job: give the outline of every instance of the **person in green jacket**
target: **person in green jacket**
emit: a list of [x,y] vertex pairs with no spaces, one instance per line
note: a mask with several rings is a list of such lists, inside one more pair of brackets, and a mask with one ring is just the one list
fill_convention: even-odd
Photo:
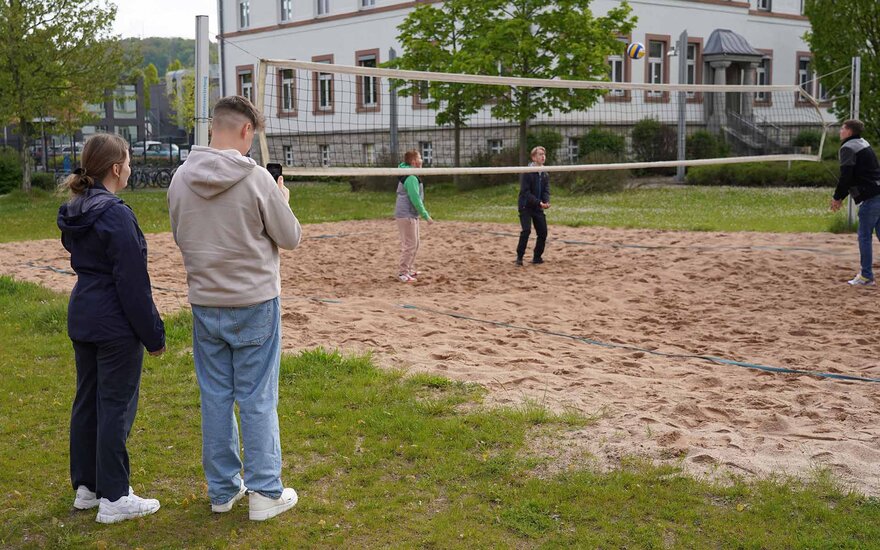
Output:
[[[415,268],[415,260],[419,247],[419,217],[423,217],[428,223],[434,222],[424,205],[424,184],[417,175],[408,175],[398,178],[395,217],[401,240],[401,254],[398,272],[398,280],[407,283],[416,282],[419,274]],[[404,162],[399,165],[400,168],[422,168],[422,161],[421,154],[415,150],[405,152]]]

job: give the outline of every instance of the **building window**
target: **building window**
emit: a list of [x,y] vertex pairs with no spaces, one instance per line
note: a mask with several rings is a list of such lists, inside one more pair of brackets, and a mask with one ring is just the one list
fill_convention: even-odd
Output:
[[580,156],[579,145],[579,139],[569,137],[567,143],[567,152],[568,160],[570,164],[577,164]]
[[[610,69],[610,82],[625,82],[624,69],[624,58],[622,54],[609,56],[608,60]],[[625,90],[619,89],[612,89],[608,94],[615,97],[621,97],[625,95]]]
[[283,148],[284,161],[286,166],[293,166],[294,162],[293,147],[289,145],[285,145]]
[[416,85],[417,92],[414,94],[413,103],[416,108],[422,107],[423,108],[427,106],[431,101],[430,94],[430,86],[428,81],[418,81]]
[[319,146],[321,165],[324,167],[330,167],[330,146],[326,144],[323,144]]
[[292,20],[293,14],[293,0],[280,0],[280,20],[283,22],[288,22]]
[[364,165],[371,166],[376,164],[376,160],[375,143],[363,143],[363,147]]
[[[313,103],[313,114],[332,114],[334,111],[334,78],[332,73],[313,73],[313,88],[314,92]],[[333,63],[333,55],[321,56],[313,57],[311,61],[321,63]]]
[[375,5],[375,0],[361,0],[361,7],[363,8],[367,8],[374,7]]
[[756,0],[757,8],[758,10],[765,11],[771,11],[771,0]]
[[494,155],[498,155],[502,153],[503,149],[503,140],[499,139],[489,139],[488,142],[488,147],[490,154]]
[[237,91],[238,95],[245,97],[252,102],[254,102],[253,81],[253,66],[242,66],[237,68]]
[[[650,41],[648,48],[648,83],[663,83],[663,78],[665,59],[665,44],[658,41]],[[648,97],[661,97],[662,92],[658,91],[647,91]]]
[[317,16],[321,16],[329,14],[330,9],[329,4],[329,0],[317,0]]
[[804,0],[800,0],[800,6],[799,13],[800,15],[804,15],[805,13],[805,4]]
[[[698,52],[698,45],[694,43],[689,43],[687,46],[686,73],[686,84],[696,84],[696,73],[697,69],[696,60]],[[687,92],[687,97],[692,100],[695,96],[695,92]]]
[[293,69],[281,69],[279,72],[279,114],[294,114],[296,111],[296,101],[295,74]]
[[[807,94],[812,96],[813,88],[811,79],[812,77],[812,65],[810,56],[802,54],[798,54],[797,69],[797,85]],[[798,102],[807,102],[808,100],[798,93]]]
[[[365,76],[357,76],[357,112],[370,111],[377,111],[379,108],[379,79],[375,77]],[[377,67],[379,50],[357,51],[356,56],[357,65],[361,67]]]
[[[670,37],[666,35],[654,35],[648,34],[645,39],[647,54],[645,66],[645,82],[651,84],[665,84],[669,82],[669,64],[667,56],[669,49]],[[668,91],[653,90],[647,90],[644,95],[645,102],[669,102],[669,95]],[[699,67],[698,61],[695,65]]]
[[[623,54],[631,40],[631,36],[618,36],[619,46],[619,52],[608,57],[607,60],[609,67],[609,80],[612,82],[631,82],[631,60]],[[612,89],[604,96],[604,101],[609,102],[628,102],[631,98],[631,91],[622,89]]]
[[137,114],[137,94],[135,85],[124,85],[117,88],[115,91],[113,115],[114,118],[136,118]]
[[433,165],[433,143],[430,141],[419,141],[419,149],[422,159],[424,166],[429,167]]
[[[771,74],[772,76],[772,55],[768,52],[764,52],[764,56],[760,64],[756,67],[755,84],[762,86],[766,86],[772,83]],[[755,95],[754,101],[756,105],[770,105],[771,101],[771,92],[757,92]]]
[[249,0],[238,0],[238,8],[239,24],[239,28],[245,28],[249,27]]

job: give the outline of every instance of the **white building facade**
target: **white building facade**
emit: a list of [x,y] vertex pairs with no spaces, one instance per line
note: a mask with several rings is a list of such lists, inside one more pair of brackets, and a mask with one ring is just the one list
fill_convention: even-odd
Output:
[[[802,36],[811,28],[803,12],[803,0],[629,0],[638,21],[633,33],[620,40],[643,42],[648,54],[637,62],[620,55],[608,59],[613,81],[644,83],[679,83],[679,58],[668,55],[682,32],[688,32],[686,83],[767,84],[801,84],[809,94],[821,99],[827,93],[815,78],[811,56]],[[257,65],[259,58],[303,60],[348,65],[375,66],[388,60],[390,50],[402,51],[397,39],[397,27],[416,6],[433,0],[408,1],[390,0],[218,0],[220,18],[222,83],[223,93],[253,96]],[[270,117],[285,112],[290,116],[339,115],[340,108],[327,103],[328,85],[315,80],[315,91],[308,97],[285,98],[283,76],[273,76],[267,85],[278,86],[278,104],[265,111]],[[332,163],[332,147],[318,143],[310,147],[309,160],[299,159],[301,146],[295,143],[271,142],[272,157],[292,166]],[[626,103],[635,103],[629,92],[618,90],[607,95],[595,109],[594,122],[612,120],[631,125],[641,112],[633,107],[627,115]],[[715,52],[704,59],[704,52],[713,31],[728,29],[752,51],[746,56]],[[799,106],[795,93],[773,98],[770,93],[754,95],[744,110],[747,115],[773,119],[771,106],[784,102]],[[466,151],[503,149],[516,134],[513,130],[495,135],[472,131],[467,139]],[[426,157],[450,159],[449,136],[434,140],[414,137],[411,144],[401,140],[401,147],[419,146]],[[380,135],[353,138],[349,146],[362,148],[365,165],[388,148],[387,140]],[[708,119],[710,107],[698,94],[688,99],[688,122]],[[370,93],[358,94],[358,110],[365,116],[388,110],[388,106],[371,103]],[[561,147],[574,160],[577,155],[577,136],[582,130],[563,131],[564,141]],[[594,14],[602,14],[619,3],[608,0],[595,0],[591,6]],[[644,98],[644,102],[675,103],[668,93]],[[415,107],[411,97],[400,103],[403,109]]]

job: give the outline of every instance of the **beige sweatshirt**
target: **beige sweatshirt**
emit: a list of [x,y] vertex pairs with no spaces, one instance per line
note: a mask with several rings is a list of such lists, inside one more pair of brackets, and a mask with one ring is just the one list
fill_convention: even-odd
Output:
[[208,147],[194,146],[185,163],[176,171],[167,194],[172,231],[176,242],[181,251],[186,269],[190,304],[215,307],[243,307],[280,296],[280,269],[279,248],[294,249],[300,244],[301,227],[289,204],[289,190],[280,189],[267,170],[235,150],[218,150]]

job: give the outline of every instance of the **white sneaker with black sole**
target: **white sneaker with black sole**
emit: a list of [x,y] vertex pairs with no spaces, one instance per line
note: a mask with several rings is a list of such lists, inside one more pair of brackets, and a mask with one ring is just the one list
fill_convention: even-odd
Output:
[[112,502],[105,498],[100,499],[96,521],[100,523],[114,523],[136,518],[152,514],[159,510],[160,504],[158,500],[154,499],[145,499],[131,493]]
[[217,513],[225,513],[231,511],[233,505],[237,502],[247,494],[247,489],[242,480],[239,492],[226,502],[221,504],[212,504],[211,507],[212,512]]
[[[96,493],[91,491],[84,485],[80,485],[77,489],[73,507],[79,510],[87,510],[99,506],[99,500],[96,495]],[[133,494],[133,488],[129,486],[129,494]]]
[[292,488],[284,488],[280,498],[274,499],[267,497],[255,492],[251,492],[249,496],[249,520],[260,521],[269,519],[280,514],[296,505],[298,498],[296,491]]

